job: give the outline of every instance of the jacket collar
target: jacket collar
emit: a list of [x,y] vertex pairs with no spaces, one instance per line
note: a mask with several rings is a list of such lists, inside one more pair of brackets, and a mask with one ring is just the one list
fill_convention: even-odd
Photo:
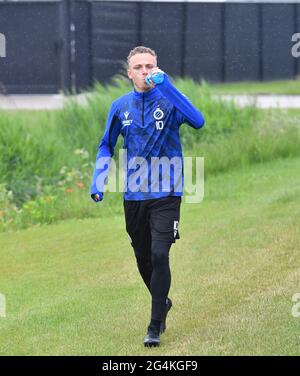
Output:
[[146,100],[150,100],[155,98],[159,96],[160,93],[159,90],[155,87],[153,88],[147,92],[137,92],[134,88],[133,94],[134,98],[138,100],[142,100],[142,99]]

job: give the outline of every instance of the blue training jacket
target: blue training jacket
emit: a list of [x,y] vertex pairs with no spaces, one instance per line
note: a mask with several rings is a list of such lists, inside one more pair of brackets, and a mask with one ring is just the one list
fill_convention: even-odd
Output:
[[125,182],[123,188],[125,200],[142,200],[158,198],[168,196],[182,196],[183,188],[183,162],[179,131],[180,124],[186,123],[194,128],[199,129],[204,125],[204,118],[201,112],[194,107],[188,98],[174,87],[165,73],[164,81],[145,93],[133,91],[120,97],[112,103],[107,119],[105,131],[99,145],[91,186],[91,195],[98,193],[102,199],[104,190],[104,185],[107,179],[110,159],[114,154],[114,149],[119,135],[122,134],[124,141],[123,147],[124,153]]

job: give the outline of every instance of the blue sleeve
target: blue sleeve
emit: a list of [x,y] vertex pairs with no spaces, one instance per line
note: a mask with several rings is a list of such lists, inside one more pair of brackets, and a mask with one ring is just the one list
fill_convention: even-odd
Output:
[[155,85],[165,97],[173,104],[177,111],[177,115],[176,113],[178,123],[181,124],[186,122],[191,126],[196,129],[201,128],[204,124],[205,120],[202,114],[198,109],[194,107],[190,100],[172,85],[166,73],[164,79],[164,81],[160,84]]
[[90,191],[91,195],[98,193],[99,194],[100,192],[103,196],[104,185],[108,175],[110,159],[114,154],[114,148],[116,144],[122,125],[116,113],[117,109],[115,104],[113,103],[110,110],[107,118],[105,131],[103,136],[99,144],[98,150],[96,158],[96,162],[93,174]]

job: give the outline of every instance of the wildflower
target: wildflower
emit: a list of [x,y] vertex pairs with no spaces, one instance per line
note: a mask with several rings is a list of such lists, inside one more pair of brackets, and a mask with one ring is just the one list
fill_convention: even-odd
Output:
[[77,187],[80,189],[84,188],[84,184],[81,182],[77,182]]
[[67,193],[72,193],[73,191],[73,189],[72,188],[68,188],[64,191]]

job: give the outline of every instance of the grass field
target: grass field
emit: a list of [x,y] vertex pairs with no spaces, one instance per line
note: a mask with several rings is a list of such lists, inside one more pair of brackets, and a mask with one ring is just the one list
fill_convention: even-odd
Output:
[[[184,155],[205,157],[205,199],[200,205],[183,204],[180,228],[181,239],[171,249],[172,284],[170,293],[174,306],[169,316],[167,330],[158,349],[144,349],[143,342],[150,316],[150,297],[139,275],[125,230],[121,194],[106,193],[104,202],[96,205],[89,198],[89,186],[100,136],[103,132],[108,109],[112,101],[130,89],[128,82],[117,78],[114,85],[106,87],[97,84],[86,107],[73,103],[58,111],[1,111],[0,124],[0,355],[235,355],[296,355],[300,354],[299,329],[300,318],[292,317],[293,295],[300,292],[299,229],[300,205],[300,146],[299,110],[261,110],[252,106],[241,109],[212,95],[218,91],[226,93],[261,92],[300,93],[299,82],[255,83],[242,83],[222,86],[200,85],[190,80],[178,80],[176,84],[205,115],[206,123],[202,131],[196,131],[183,124],[180,131]],[[1,299],[6,296],[6,317],[2,317]],[[119,139],[116,152],[123,143]]]
[[[300,355],[300,319],[292,316],[292,295],[300,291],[300,270],[299,255],[300,233],[299,223],[300,213],[300,158],[294,157],[255,164],[209,177],[205,180],[205,200],[199,205],[183,204],[180,225],[181,240],[174,245],[171,251],[172,284],[170,294],[175,305],[169,315],[167,331],[162,337],[160,349],[145,349],[142,343],[149,319],[150,299],[138,273],[132,251],[125,232],[123,215],[108,215],[100,219],[69,220],[50,225],[44,225],[14,232],[0,234],[0,292],[6,296],[6,318],[0,318],[0,355],[237,355]],[[100,203],[97,210],[103,210]]]

